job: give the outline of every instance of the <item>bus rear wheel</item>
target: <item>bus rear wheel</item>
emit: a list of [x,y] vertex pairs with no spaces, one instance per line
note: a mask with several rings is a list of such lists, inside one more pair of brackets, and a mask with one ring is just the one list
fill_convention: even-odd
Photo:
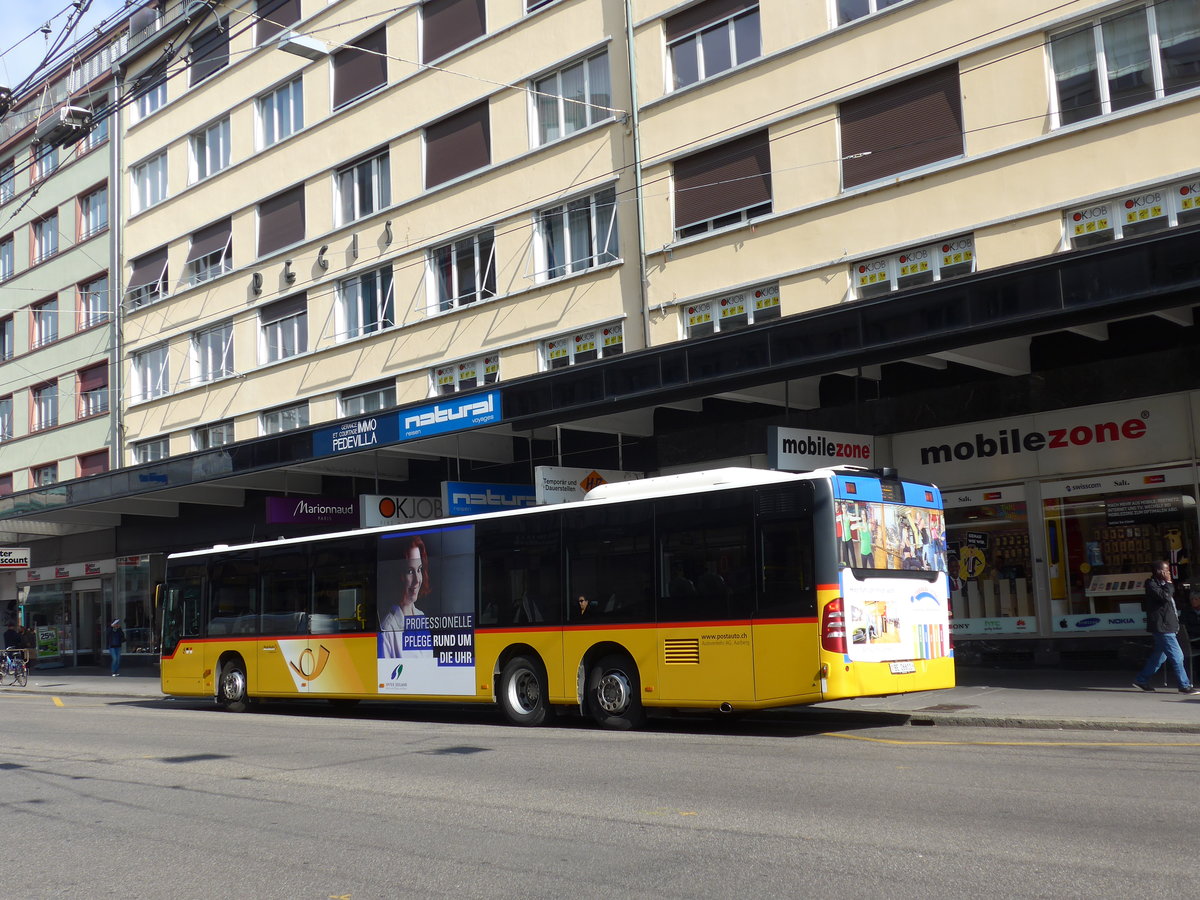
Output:
[[247,695],[247,680],[244,664],[239,660],[230,660],[222,668],[218,683],[217,704],[230,712],[245,712],[250,702]]
[[505,715],[512,724],[524,726],[536,726],[544,724],[550,716],[547,679],[544,669],[538,661],[524,656],[517,656],[507,662],[500,673],[499,699]]
[[613,654],[602,657],[589,670],[586,689],[586,699],[587,709],[598,724],[605,728],[613,730],[627,730],[639,727],[644,724],[646,717],[645,711],[640,699],[640,681],[636,666],[627,656]]

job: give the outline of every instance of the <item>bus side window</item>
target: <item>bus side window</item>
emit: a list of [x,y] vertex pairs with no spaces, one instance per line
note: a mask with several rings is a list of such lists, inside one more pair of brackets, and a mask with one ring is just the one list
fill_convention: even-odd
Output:
[[229,556],[216,558],[213,563],[212,593],[207,631],[208,635],[253,634],[257,629],[257,601],[258,587],[257,564],[252,557]]
[[370,539],[355,538],[316,548],[311,558],[313,585],[309,619],[309,632],[315,634],[373,631],[375,627],[375,601],[376,559],[374,545]]
[[561,624],[561,617],[558,602],[561,578],[558,548],[558,515],[536,521],[505,520],[476,524],[478,624],[488,626],[507,626]]
[[302,634],[308,632],[307,611],[309,606],[310,578],[307,554],[302,547],[281,547],[259,552],[259,567],[261,575],[261,617],[258,631],[262,634]]
[[659,578],[657,616],[659,621],[682,621],[690,619],[747,619],[753,611],[752,508],[749,496],[742,492],[665,499],[655,502],[655,516],[659,555]]
[[[653,612],[653,592],[652,518],[640,504],[606,506],[580,512],[570,520],[570,528],[565,533],[569,591],[568,600],[569,620],[573,622],[593,618],[608,622],[631,622],[648,621]],[[588,601],[581,614],[580,595]]]
[[759,533],[761,575],[758,617],[812,617],[816,615],[816,596],[813,560],[813,530],[811,518],[760,520]]

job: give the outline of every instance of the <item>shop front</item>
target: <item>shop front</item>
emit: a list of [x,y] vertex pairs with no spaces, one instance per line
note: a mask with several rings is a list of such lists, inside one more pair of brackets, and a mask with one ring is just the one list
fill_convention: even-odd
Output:
[[100,665],[105,654],[107,626],[115,619],[120,619],[126,636],[125,655],[157,658],[158,645],[153,592],[156,574],[161,579],[161,559],[153,556],[136,556],[27,569],[18,574],[16,583],[18,623],[32,630],[36,638],[36,665],[43,668],[82,665]]
[[1200,392],[1083,407],[893,436],[893,459],[905,476],[931,481],[942,487],[946,503],[947,547],[952,577],[953,628],[957,641],[1034,639],[1064,647],[1067,638],[1108,637],[1112,646],[1145,641],[1142,591],[1154,560],[1169,559],[1179,580],[1193,581],[1192,554],[1199,551],[1195,426]]

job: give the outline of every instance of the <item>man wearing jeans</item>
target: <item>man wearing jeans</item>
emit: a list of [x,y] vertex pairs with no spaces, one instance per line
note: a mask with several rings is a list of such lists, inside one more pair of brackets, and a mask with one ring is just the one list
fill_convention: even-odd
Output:
[[1134,680],[1133,685],[1143,691],[1151,692],[1155,690],[1148,682],[1169,658],[1179,685],[1178,692],[1187,694],[1200,693],[1190,682],[1184,668],[1183,656],[1177,637],[1179,623],[1169,565],[1168,561],[1158,561],[1154,566],[1152,577],[1146,581],[1144,603],[1147,621],[1147,630],[1153,635],[1153,649],[1144,667]]

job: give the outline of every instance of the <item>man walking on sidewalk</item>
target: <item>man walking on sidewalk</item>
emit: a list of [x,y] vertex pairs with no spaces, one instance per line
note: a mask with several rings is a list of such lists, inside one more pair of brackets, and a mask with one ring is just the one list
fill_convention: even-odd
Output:
[[1175,602],[1169,563],[1164,560],[1155,563],[1152,577],[1146,581],[1144,603],[1147,621],[1147,629],[1153,636],[1153,649],[1144,667],[1134,680],[1133,685],[1143,691],[1152,692],[1156,690],[1149,684],[1150,680],[1169,658],[1179,685],[1179,692],[1189,694],[1200,693],[1191,683],[1184,668],[1182,652],[1178,640],[1179,620]]

